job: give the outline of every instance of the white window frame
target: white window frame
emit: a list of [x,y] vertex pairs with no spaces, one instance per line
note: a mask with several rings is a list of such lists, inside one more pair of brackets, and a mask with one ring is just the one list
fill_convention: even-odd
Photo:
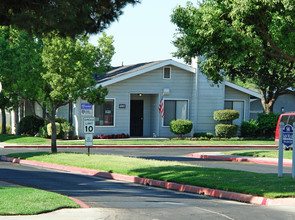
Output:
[[246,100],[244,99],[226,99],[225,98],[224,103],[227,101],[238,102],[243,102],[244,103],[243,108],[244,106],[244,116],[243,117],[245,121],[246,115]]
[[[95,125],[95,127],[105,128],[116,127],[116,119],[115,121],[116,117],[116,98],[105,98],[106,102],[108,100],[113,100],[114,102],[114,112],[113,121],[113,125]],[[93,114],[94,119],[95,117],[95,109],[94,108]],[[95,108],[95,104],[94,107]]]
[[[172,78],[172,68],[168,66],[167,68],[167,66],[165,67],[163,67],[163,78],[164,80],[168,80]],[[170,77],[169,78],[165,78],[165,69],[167,69],[165,68],[170,69]]]
[[[165,99],[164,97],[163,101],[164,113],[165,111],[165,101],[187,101],[187,106],[188,104],[187,109],[187,120],[190,120],[190,116],[189,118],[190,114],[189,108],[190,102],[189,104],[189,99],[173,98],[167,98]],[[167,126],[164,125],[164,122],[165,114],[163,119],[161,116],[162,120],[162,126],[163,128],[167,128],[171,127],[169,125]]]

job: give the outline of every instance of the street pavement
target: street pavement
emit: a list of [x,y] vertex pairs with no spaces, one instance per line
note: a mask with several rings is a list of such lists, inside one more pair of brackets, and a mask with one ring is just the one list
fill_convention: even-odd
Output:
[[[0,162],[1,166],[0,179],[5,179],[10,181],[32,186],[56,192],[77,198],[94,208],[88,209],[65,209],[46,214],[22,217],[18,216],[0,217],[0,219],[103,219],[181,219],[196,219],[228,219],[295,219],[294,207],[268,207],[256,206],[230,201],[216,199],[195,195],[164,190],[152,187],[142,186],[122,182],[107,180],[99,178],[48,170],[27,166],[16,166],[9,163]],[[148,158],[163,157],[164,160],[173,158],[182,161],[196,164],[196,160],[201,164],[207,163],[202,160],[194,158],[188,158],[187,154],[195,152],[196,149],[187,148],[185,149],[177,149],[176,152],[171,149],[147,149],[143,150],[127,149],[113,150],[107,149],[98,149],[95,153],[115,154],[119,153],[128,155]],[[224,164],[224,162],[206,160],[211,164]],[[4,155],[12,151],[4,151],[0,148],[0,154]],[[26,151],[36,151],[36,149],[26,149]],[[249,165],[257,166],[257,164],[247,163]],[[263,165],[269,167],[274,167],[276,166]],[[234,164],[226,161],[232,166]],[[199,151],[205,150],[209,149],[200,149]]]

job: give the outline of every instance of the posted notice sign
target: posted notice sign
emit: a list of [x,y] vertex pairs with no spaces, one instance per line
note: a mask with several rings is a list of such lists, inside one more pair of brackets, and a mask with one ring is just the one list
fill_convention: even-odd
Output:
[[81,115],[93,115],[93,108],[92,104],[88,103],[81,103]]
[[91,147],[92,145],[93,147],[93,135],[91,134],[85,134],[85,146]]
[[92,134],[94,133],[95,123],[95,119],[93,118],[84,118],[84,134]]
[[292,126],[287,124],[288,125],[284,126],[283,131],[282,141],[284,146],[290,147],[293,143],[293,128]]

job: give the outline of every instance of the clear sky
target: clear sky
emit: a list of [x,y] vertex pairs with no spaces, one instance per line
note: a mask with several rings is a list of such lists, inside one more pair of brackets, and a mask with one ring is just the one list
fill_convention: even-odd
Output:
[[[174,33],[176,33],[176,26],[170,22],[170,16],[177,5],[185,6],[188,0],[142,0],[141,4],[137,4],[134,6],[129,5],[123,9],[124,14],[120,16],[118,22],[114,22],[105,32],[109,35],[114,35],[114,40],[115,54],[111,63],[114,66],[133,64],[144,62],[168,59],[173,59],[179,62],[183,61],[172,57],[172,52],[175,52],[176,50],[172,43]],[[97,40],[101,35],[95,35],[90,38],[91,44],[96,44]]]

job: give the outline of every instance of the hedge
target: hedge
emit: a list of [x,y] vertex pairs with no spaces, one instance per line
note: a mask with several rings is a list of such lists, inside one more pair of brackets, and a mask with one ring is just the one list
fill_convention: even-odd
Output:
[[193,127],[193,122],[188,120],[184,120],[178,119],[179,120],[174,120],[170,122],[170,131],[175,134],[176,134],[180,137],[183,137],[181,136],[185,134],[190,133]]
[[227,109],[226,110],[222,110],[214,111],[214,120],[221,122],[226,121],[232,121],[239,118],[239,112],[235,110],[231,110]]
[[238,130],[238,126],[237,125],[223,124],[218,124],[215,126],[215,130],[216,136],[221,137],[225,137],[227,138],[232,137],[236,135]]

